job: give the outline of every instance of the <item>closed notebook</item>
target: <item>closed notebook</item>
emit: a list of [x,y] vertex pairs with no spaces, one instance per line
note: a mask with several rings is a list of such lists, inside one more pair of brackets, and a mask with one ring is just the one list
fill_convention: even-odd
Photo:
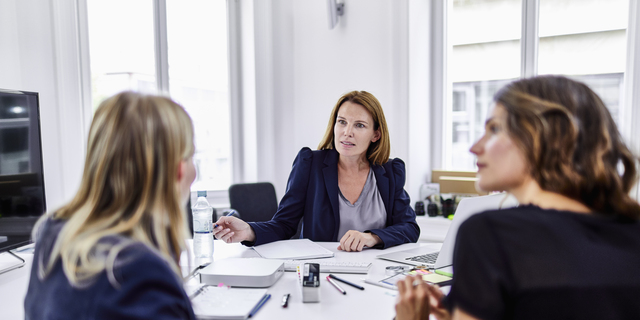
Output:
[[195,314],[198,319],[247,319],[250,313],[267,293],[267,289],[247,289],[222,287],[218,287],[207,285],[199,285],[197,286],[189,286],[185,287],[186,292],[189,294]]
[[277,241],[253,247],[253,248],[262,258],[273,259],[298,260],[305,259],[326,258],[335,256],[333,252],[308,239],[292,239],[290,240],[285,240]]

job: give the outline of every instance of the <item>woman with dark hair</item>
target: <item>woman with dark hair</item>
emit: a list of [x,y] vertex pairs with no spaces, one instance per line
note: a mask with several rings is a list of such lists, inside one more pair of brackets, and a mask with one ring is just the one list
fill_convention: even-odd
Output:
[[370,93],[363,91],[352,91],[342,96],[333,108],[324,138],[315,152],[306,147],[300,151],[293,164],[286,191],[272,220],[264,222],[246,222],[234,217],[222,217],[215,223],[220,226],[214,229],[214,236],[226,242],[242,242],[246,245],[257,245],[291,238],[296,232],[299,222],[303,220],[301,236],[316,241],[340,241],[338,249],[346,251],[361,251],[364,247],[385,248],[404,243],[418,241],[419,230],[408,194],[404,191],[405,175],[404,161],[397,159],[389,159],[390,141],[385,117],[379,101]]
[[439,289],[410,276],[398,283],[399,300],[396,306],[397,319],[427,319],[430,313],[441,319],[640,319],[640,277],[637,272],[640,262],[640,205],[628,195],[637,179],[637,160],[625,145],[607,109],[599,97],[584,84],[560,76],[542,76],[511,83],[497,93],[494,98],[496,105],[485,124],[486,133],[470,150],[477,158],[479,188],[486,191],[507,191],[518,199],[520,207],[506,210],[485,212],[469,218],[459,229],[454,256],[454,278],[450,293],[446,298]]

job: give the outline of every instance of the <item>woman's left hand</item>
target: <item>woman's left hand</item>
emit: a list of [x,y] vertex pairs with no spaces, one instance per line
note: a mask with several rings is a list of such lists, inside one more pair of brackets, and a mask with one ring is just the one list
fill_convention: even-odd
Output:
[[370,233],[364,233],[354,230],[350,230],[340,239],[340,245],[338,246],[338,250],[349,251],[363,251],[364,246],[371,247],[381,243],[381,239],[377,235]]

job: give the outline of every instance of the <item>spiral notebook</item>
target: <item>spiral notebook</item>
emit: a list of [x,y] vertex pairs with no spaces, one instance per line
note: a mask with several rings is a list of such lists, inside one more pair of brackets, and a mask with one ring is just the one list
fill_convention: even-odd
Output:
[[247,319],[251,312],[267,293],[267,289],[247,289],[219,287],[203,284],[195,286],[185,286],[185,289],[191,300],[195,315],[199,319]]

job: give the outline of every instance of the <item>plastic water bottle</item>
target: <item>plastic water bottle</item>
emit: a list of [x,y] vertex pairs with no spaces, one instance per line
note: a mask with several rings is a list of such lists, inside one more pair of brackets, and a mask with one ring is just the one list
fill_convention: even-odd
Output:
[[213,223],[212,219],[213,209],[208,202],[206,198],[206,191],[198,191],[198,198],[195,204],[192,208],[194,233],[193,240],[193,246],[194,256],[198,264],[200,264],[213,261]]

